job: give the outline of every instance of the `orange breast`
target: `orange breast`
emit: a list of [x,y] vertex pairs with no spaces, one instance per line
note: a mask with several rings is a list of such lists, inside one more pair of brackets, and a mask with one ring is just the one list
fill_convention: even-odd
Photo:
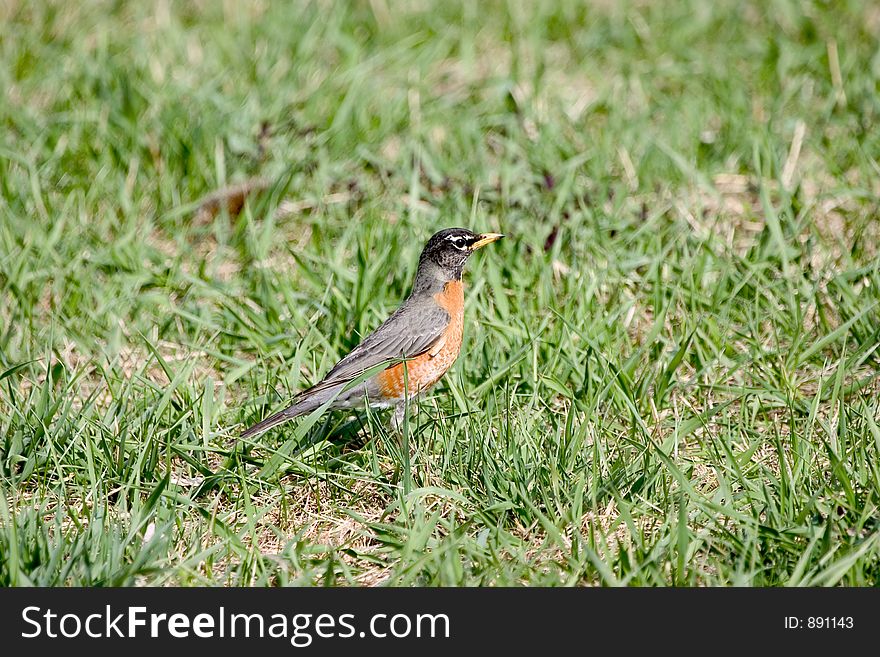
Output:
[[433,347],[423,354],[409,360],[394,365],[379,373],[377,377],[380,393],[387,399],[402,399],[406,396],[414,396],[435,384],[445,373],[455,361],[460,351],[463,329],[463,289],[461,281],[451,281],[445,284],[443,291],[433,296],[436,302],[451,315],[449,325]]

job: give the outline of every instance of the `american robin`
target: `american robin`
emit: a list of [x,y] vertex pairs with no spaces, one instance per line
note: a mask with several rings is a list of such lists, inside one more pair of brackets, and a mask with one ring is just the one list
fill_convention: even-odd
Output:
[[[395,408],[391,424],[399,429],[407,400],[411,400],[435,384],[456,360],[461,346],[463,327],[463,291],[461,279],[464,264],[476,250],[504,236],[496,233],[477,234],[464,228],[449,228],[434,234],[423,249],[410,295],[392,315],[332,368],[322,381],[298,394],[290,406],[245,430],[240,437],[253,436],[290,419],[313,411],[331,400],[329,409],[352,408],[366,403],[375,408]],[[363,373],[386,363],[387,367],[357,385],[348,386]]]

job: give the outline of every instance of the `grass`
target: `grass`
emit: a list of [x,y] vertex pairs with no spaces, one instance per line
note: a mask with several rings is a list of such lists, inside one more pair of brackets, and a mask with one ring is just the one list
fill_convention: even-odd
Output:
[[[0,7],[0,381],[0,583],[52,585],[876,585],[880,580],[880,222],[880,94],[880,13],[872,2],[488,2],[226,3],[13,2]],[[246,443],[237,433],[316,380],[406,296],[421,245],[435,230],[456,224],[510,235],[477,255],[468,267],[464,353],[439,387],[412,409],[403,441],[390,434],[384,414],[333,414],[291,424]]]

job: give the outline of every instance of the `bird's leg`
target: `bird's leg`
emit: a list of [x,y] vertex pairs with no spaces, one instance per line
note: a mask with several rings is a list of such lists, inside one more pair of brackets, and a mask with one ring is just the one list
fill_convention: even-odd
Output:
[[399,436],[401,436],[403,431],[403,424],[406,412],[406,402],[401,402],[396,405],[390,419],[389,424],[390,429]]
[[400,464],[403,477],[403,490],[406,495],[412,490],[412,477],[411,464],[413,457],[411,450],[414,446],[410,442],[410,428],[404,429],[404,423],[407,419],[407,409],[409,400],[405,399],[396,405],[390,421],[390,426],[399,439],[402,459]]

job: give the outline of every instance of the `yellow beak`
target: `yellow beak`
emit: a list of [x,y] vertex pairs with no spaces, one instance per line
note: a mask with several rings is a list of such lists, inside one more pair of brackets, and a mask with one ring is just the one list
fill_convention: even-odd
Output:
[[478,240],[471,245],[470,248],[473,252],[474,251],[488,244],[496,241],[504,237],[504,234],[492,233],[486,233],[480,235]]

